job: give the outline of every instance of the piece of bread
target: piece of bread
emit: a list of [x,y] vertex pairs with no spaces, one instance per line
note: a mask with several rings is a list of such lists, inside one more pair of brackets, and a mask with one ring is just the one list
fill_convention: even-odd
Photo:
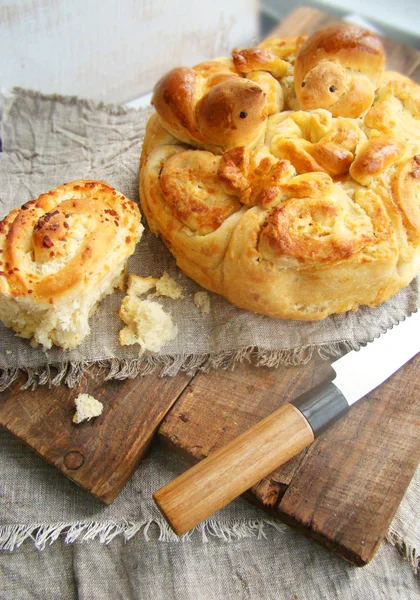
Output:
[[80,393],[75,400],[76,411],[72,419],[74,423],[78,424],[85,420],[89,420],[98,416],[102,414],[103,410],[103,404],[91,395],[84,393]]
[[126,325],[120,332],[119,337],[121,345],[128,345],[139,344],[141,355],[146,349],[155,352],[159,351],[165,343],[175,338],[178,333],[177,327],[173,322],[170,314],[166,313],[159,303],[148,299],[142,300],[132,294],[128,294],[124,298],[120,308],[119,315]]
[[137,205],[103,182],[86,180],[67,183],[14,210],[0,222],[0,319],[6,326],[11,328],[21,337],[30,339],[33,346],[40,344],[47,349],[54,344],[68,350],[75,347],[90,333],[89,320],[101,299],[121,284],[127,260],[133,252],[143,230]]
[[171,71],[156,84],[152,101],[160,118],[169,132],[181,141],[217,152],[240,145],[256,144],[264,131],[267,114],[265,96],[260,86],[236,73],[232,60],[226,59],[201,64],[191,69],[179,68]]
[[[407,77],[384,70],[384,50],[378,37],[352,24],[333,25],[306,38],[269,39],[258,47],[233,51],[233,59],[222,59],[167,75],[158,83],[152,100],[156,110],[148,122],[141,160],[140,193],[142,208],[152,232],[161,237],[183,271],[202,286],[220,294],[239,307],[280,318],[316,320],[365,305],[374,306],[384,302],[413,279],[420,269],[420,87]],[[239,92],[227,107],[225,100],[212,91],[218,86],[252,90],[246,100]],[[207,126],[203,127],[202,104],[206,104]],[[221,129],[222,113],[227,120]],[[259,85],[263,96],[254,90]]]
[[153,296],[165,296],[174,299],[183,299],[184,297],[182,287],[172,278],[165,271],[161,278],[155,278],[150,276],[146,277],[138,276],[134,274],[129,274],[128,279],[128,284],[127,295],[131,295],[140,296],[154,289],[156,290]]
[[205,292],[196,292],[193,297],[193,301],[195,305],[202,315],[209,314],[211,309],[209,293]]
[[175,300],[184,298],[182,287],[172,278],[166,272],[156,281],[156,289],[155,296],[165,296],[171,298]]
[[338,27],[334,25],[325,28],[310,36],[302,46],[296,60],[294,74],[296,92],[301,109],[308,110],[318,108],[327,108],[335,117],[358,117],[372,105],[375,93],[384,71],[385,55],[380,39],[374,34],[357,26],[347,23]]
[[128,276],[128,282],[127,295],[140,296],[149,292],[156,287],[156,283],[158,279],[151,276],[143,277],[130,273]]

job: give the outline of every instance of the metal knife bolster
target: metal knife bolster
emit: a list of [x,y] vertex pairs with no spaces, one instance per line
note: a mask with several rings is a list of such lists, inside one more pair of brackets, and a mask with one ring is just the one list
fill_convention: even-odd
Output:
[[308,422],[312,429],[315,437],[319,435],[329,427],[333,423],[342,417],[348,411],[350,407],[345,397],[332,381],[328,380],[309,390],[291,402],[303,415]]

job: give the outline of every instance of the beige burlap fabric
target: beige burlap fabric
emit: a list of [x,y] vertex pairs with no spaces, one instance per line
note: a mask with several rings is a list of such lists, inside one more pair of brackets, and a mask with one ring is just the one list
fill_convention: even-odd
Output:
[[[191,371],[223,367],[250,355],[257,363],[271,365],[304,362],[316,351],[326,356],[334,356],[367,342],[415,310],[419,304],[418,281],[414,282],[381,307],[333,317],[319,323],[279,321],[237,309],[221,298],[211,293],[211,313],[203,317],[193,303],[193,294],[201,288],[177,270],[174,260],[160,241],[152,236],[147,229],[129,263],[129,271],[142,275],[161,276],[165,270],[184,288],[184,300],[158,299],[172,315],[180,334],[159,353],[138,358],[138,348],[118,346],[118,333],[123,325],[117,314],[122,298],[120,291],[106,298],[91,322],[91,334],[80,347],[70,352],[54,348],[46,352],[32,347],[0,324],[0,360],[2,390],[11,384],[21,368],[28,373],[28,384],[66,381],[70,386],[78,381],[83,370],[93,362],[101,361],[109,376],[121,378],[148,371],[161,361],[164,365],[164,374],[173,375],[180,369]],[[15,90],[5,101],[2,120],[3,152],[0,156],[0,218],[13,208],[64,182],[86,178],[102,179],[133,200],[138,200],[138,165],[144,129],[150,110],[135,111],[115,106],[99,105],[73,98],[47,97],[31,91]],[[26,537],[33,537],[40,548],[66,531],[69,541],[87,537],[109,541],[119,533],[129,538],[152,522],[159,522],[164,536],[170,535],[151,507],[151,478],[141,478],[137,473],[116,503],[104,509],[78,491],[77,508],[70,498],[72,493],[53,493],[72,485],[58,477],[53,491],[46,493],[41,481],[51,472],[49,466],[39,462],[37,474],[27,472],[21,463],[13,463],[13,457],[2,452],[0,461],[2,509],[1,513],[0,548],[15,549]],[[417,476],[405,498],[392,527],[388,540],[399,545],[410,557],[414,568],[418,562],[417,551],[420,547],[420,525],[418,521],[419,478]],[[262,522],[267,522],[263,514],[241,504],[241,509],[227,509],[211,527],[222,536],[256,535]],[[158,486],[168,476],[161,464],[152,485]],[[0,438],[0,443],[10,448],[10,438]],[[142,499],[141,507],[138,501],[139,492]]]

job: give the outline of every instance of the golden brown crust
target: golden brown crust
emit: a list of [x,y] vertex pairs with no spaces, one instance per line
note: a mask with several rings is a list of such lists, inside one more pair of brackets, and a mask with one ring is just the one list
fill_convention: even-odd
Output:
[[152,101],[163,125],[167,131],[182,141],[193,144],[218,152],[237,146],[257,143],[263,134],[266,125],[267,111],[265,95],[260,86],[236,73],[230,62],[211,61],[197,66],[193,69],[179,68],[172,70],[159,81],[155,87]]
[[[5,269],[0,280],[9,293],[16,297],[30,293],[32,299],[48,303],[63,295],[73,295],[75,289],[84,286],[89,279],[89,275],[99,263],[103,264],[103,256],[116,241],[118,228],[122,227],[126,234],[121,242],[121,253],[132,254],[137,239],[138,219],[138,208],[135,203],[127,199],[105,183],[96,181],[77,181],[72,183],[65,184],[14,210],[0,224],[0,245]],[[70,251],[74,238],[73,233],[75,223],[79,224],[84,221],[83,227],[84,237],[78,241],[77,251]],[[64,260],[66,265],[47,276],[41,276],[42,266],[62,263]],[[69,260],[69,250],[72,255]]]
[[419,242],[420,238],[420,204],[419,200],[420,194],[420,151],[419,153],[398,164],[394,177],[392,179],[392,191],[395,197],[397,205],[404,216],[404,224],[410,239],[414,243]]
[[286,170],[290,168],[290,164],[277,163],[276,175],[272,168],[275,163],[274,157],[261,155],[256,152],[251,152],[243,147],[237,147],[230,151],[224,153],[221,159],[218,171],[218,176],[223,185],[224,190],[229,194],[238,196],[242,204],[251,206],[260,201],[260,196],[263,191],[267,192],[270,187],[270,183],[275,185],[277,179],[277,175],[281,176],[280,170],[285,166]]
[[218,175],[220,158],[206,151],[199,152],[187,150],[173,155],[167,159],[160,174],[160,185],[168,206],[174,215],[192,231],[199,235],[204,235],[218,229],[229,216],[240,209],[240,203],[223,191]]
[[[142,229],[139,210],[136,204],[102,181],[85,180],[64,184],[14,210],[0,222],[0,292],[1,318],[5,324],[26,337],[33,337],[37,328],[42,329],[42,310],[46,321],[51,312],[51,323],[62,311],[63,331],[72,329],[70,322],[65,325],[64,320],[71,321],[75,303],[82,303],[81,298],[88,299],[91,292],[93,297],[104,281],[111,279],[114,271],[120,277],[126,260],[133,252]],[[61,343],[55,335],[60,328],[60,324],[55,324],[53,337],[48,337],[47,346],[52,341],[65,347],[73,347],[82,340],[75,329],[74,338]],[[105,293],[112,291],[112,285]]]
[[295,99],[295,94],[291,92],[289,79],[293,74],[293,67],[296,56],[305,38],[301,36],[294,36],[281,40],[271,37],[258,47],[245,49],[235,49],[232,54],[232,59],[222,58],[198,64],[192,68],[175,68],[158,81],[154,89],[152,102],[159,116],[161,125],[179,140],[199,148],[206,149],[219,154],[237,146],[257,146],[265,132],[267,116],[282,110],[284,106],[290,108]]
[[354,25],[344,23],[324,28],[311,36],[302,46],[296,60],[294,73],[296,92],[302,109],[309,110],[316,108],[328,108],[334,116],[358,117],[372,104],[375,90],[380,80],[385,64],[385,55],[381,42],[375,34]]
[[334,187],[332,180],[324,186],[320,186],[318,195],[312,190],[310,196],[303,193],[301,197],[292,197],[289,202],[285,202],[274,208],[269,214],[261,230],[258,248],[263,257],[273,262],[291,257],[303,265],[313,265],[332,264],[349,259],[368,244],[374,241],[372,225],[362,209],[356,204],[351,202],[345,193]]
[[[205,287],[221,294],[237,306],[279,318],[317,320],[365,305],[376,306],[410,282],[420,269],[420,87],[406,77],[388,71],[383,74],[384,52],[378,37],[353,25],[332,26],[307,38],[271,39],[254,48],[233,51],[233,61],[219,59],[207,65],[208,74],[196,89],[206,90],[195,103],[195,109],[208,105],[193,122],[202,138],[187,145],[183,136],[170,140],[162,132],[171,128],[161,110],[153,119],[143,149],[140,185],[141,204],[152,231],[161,236],[184,272]],[[264,91],[267,115],[263,135],[248,143],[250,130],[237,120],[234,145],[220,143],[223,119],[216,109],[212,130],[211,111],[224,102],[212,99],[209,81],[217,79],[217,64],[221,65],[220,79],[213,89],[216,96],[218,84],[247,86],[250,79]],[[200,78],[207,71],[199,66]],[[295,83],[296,95],[290,89]],[[203,127],[203,114],[208,121]]]
[[377,91],[375,100],[372,106],[368,111],[364,119],[364,123],[371,131],[393,136],[403,141],[415,139],[420,139],[420,87],[416,83],[404,76],[394,72],[385,72],[382,82]]
[[399,159],[403,156],[405,149],[404,143],[398,139],[387,136],[377,136],[370,139],[361,147],[350,169],[350,173],[354,180],[363,185],[367,186],[370,184],[391,165],[397,163]]
[[255,47],[241,50],[237,49],[233,50],[232,55],[234,66],[239,73],[247,74],[253,71],[268,71],[276,78],[284,77],[288,73],[289,63],[276,55],[274,53],[267,49],[259,47]]
[[[201,133],[208,142],[215,147],[222,144],[227,149],[241,145],[251,144],[260,137],[262,129],[265,125],[267,114],[265,96],[260,86],[247,79],[241,78],[225,80],[211,88],[208,93],[201,98],[196,107],[197,124]],[[243,121],[246,125],[242,126]]]

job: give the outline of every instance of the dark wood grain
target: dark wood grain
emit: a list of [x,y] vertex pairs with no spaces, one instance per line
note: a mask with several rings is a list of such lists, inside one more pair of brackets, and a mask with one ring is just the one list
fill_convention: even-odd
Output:
[[[332,371],[328,362],[314,359],[306,365],[275,368],[253,367],[248,364],[238,365],[234,370],[219,371],[196,375],[184,391],[177,403],[168,414],[158,432],[163,443],[188,460],[196,461],[205,457],[214,449],[220,447],[269,414],[284,403],[295,398],[327,377]],[[279,471],[279,482],[287,486],[301,460],[299,456],[293,459]]]
[[[190,380],[186,375],[180,374],[176,377],[167,379],[161,378],[156,374],[119,381],[114,380],[105,382],[100,370],[93,367],[84,376],[78,387],[70,389],[63,385],[51,388],[44,386],[34,390],[21,390],[24,379],[23,375],[11,389],[0,394],[0,424],[19,438],[41,456],[78,484],[105,503],[111,503],[120,492],[144,456],[158,426],[166,413]],[[104,404],[103,415],[77,425],[71,421],[75,411],[74,399],[81,392],[89,393]]]
[[311,530],[311,535],[352,562],[363,565],[370,561],[388,530],[390,523],[420,460],[420,354],[397,372],[393,377],[354,406],[345,418],[338,422],[317,441],[306,455],[276,510],[278,516],[298,527]]
[[[198,375],[190,383],[176,404],[166,417],[159,430],[159,438],[164,445],[181,456],[189,463],[195,463],[227,443],[281,406],[332,375],[332,370],[329,363],[317,358],[312,360],[306,365],[283,367],[276,369],[261,367],[253,367],[247,364],[238,365],[234,371],[220,371]],[[258,503],[269,509],[277,506],[282,496],[289,486],[307,451],[303,451],[252,488],[249,499]]]
[[[305,452],[297,456],[252,488],[245,496],[274,516],[286,522],[351,562],[360,566],[370,562],[385,534],[420,460],[420,357],[416,357],[379,388],[357,404],[345,417],[326,432]],[[328,363],[313,358],[306,366],[274,369],[255,368],[244,364],[235,371],[196,376],[164,420],[159,430],[159,439],[168,447],[193,463],[205,457],[256,423],[283,403],[306,391],[332,373]]]

